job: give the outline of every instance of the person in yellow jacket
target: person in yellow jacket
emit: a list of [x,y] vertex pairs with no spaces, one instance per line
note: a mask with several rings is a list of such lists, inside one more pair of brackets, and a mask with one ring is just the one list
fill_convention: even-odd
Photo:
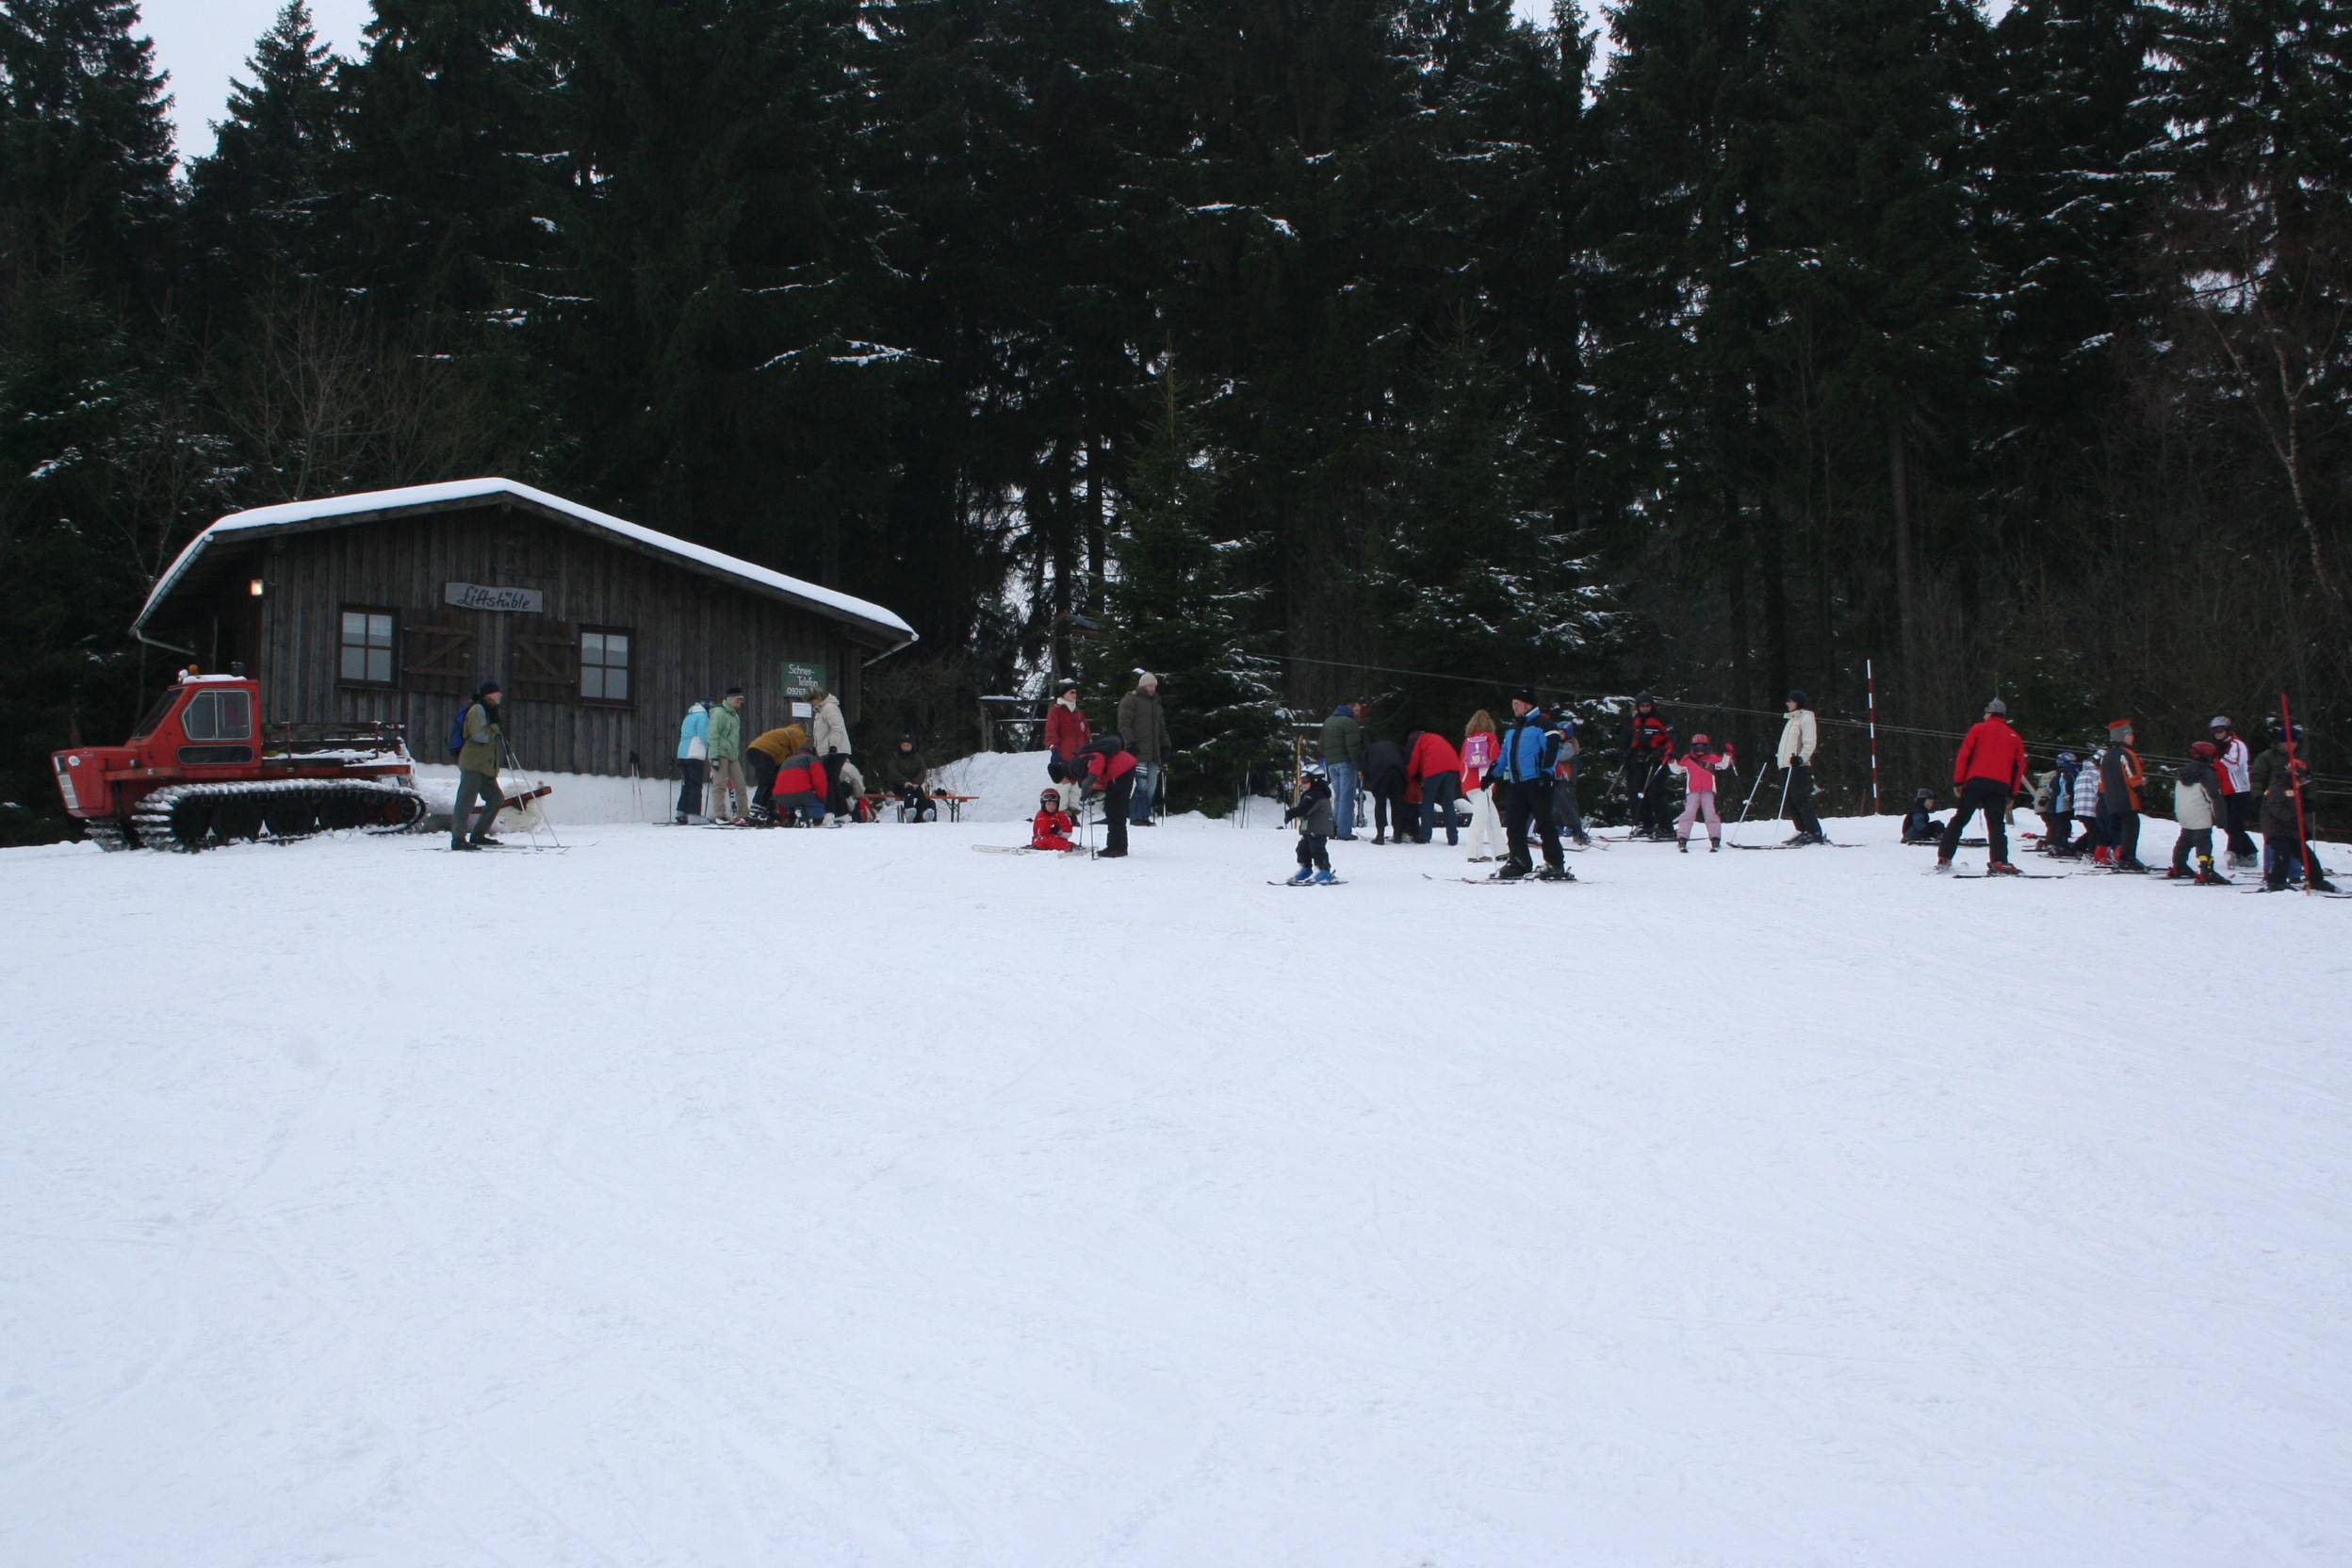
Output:
[[773,819],[774,789],[777,774],[786,761],[808,746],[807,730],[796,724],[765,731],[745,744],[744,760],[751,772],[754,786],[751,806],[751,816],[760,820]]

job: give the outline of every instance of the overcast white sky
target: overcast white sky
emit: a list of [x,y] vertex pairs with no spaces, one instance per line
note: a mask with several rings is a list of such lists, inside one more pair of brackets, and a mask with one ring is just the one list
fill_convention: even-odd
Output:
[[[207,154],[214,143],[211,123],[224,116],[230,79],[240,74],[254,42],[270,26],[284,0],[143,0],[142,14],[161,68],[170,73],[179,154],[184,160]],[[371,13],[370,0],[309,0],[320,39],[346,57],[358,53],[362,29]],[[1518,13],[1533,19],[1549,16],[1550,0],[1513,0]],[[1597,3],[1587,8],[1597,14]]]

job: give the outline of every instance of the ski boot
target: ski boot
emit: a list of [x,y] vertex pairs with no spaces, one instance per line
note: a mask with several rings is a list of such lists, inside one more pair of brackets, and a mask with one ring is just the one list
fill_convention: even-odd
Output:
[[1319,869],[1315,872],[1310,879],[1311,884],[1320,886],[1335,885],[1338,879],[1331,869]]
[[2111,867],[2115,863],[2113,848],[2101,845],[2094,850],[2092,856],[2093,865],[2100,867]]
[[1534,873],[1535,880],[1550,882],[1562,882],[1576,880],[1574,874],[1561,867],[1547,865]]
[[1301,865],[1298,870],[1287,881],[1287,885],[1298,887],[1304,887],[1314,880],[1315,874],[1313,868]]
[[1720,853],[1722,848],[1722,840],[1718,838],[1710,838],[1709,854]]
[[2216,871],[2213,858],[2200,855],[2198,869],[2193,880],[2199,885],[2228,885],[2231,879]]
[[1939,856],[1934,867],[1934,872],[1938,874],[1952,874],[1953,867],[1953,862],[1949,857]]
[[1494,874],[1494,880],[1502,881],[1515,881],[1526,877],[1530,874],[1530,868],[1511,862],[1506,861],[1502,868]]
[[1689,849],[1689,842],[1687,838],[1679,838],[1677,841],[1679,853],[1687,854]]
[[2017,876],[2023,874],[2019,868],[2007,861],[1992,861],[1987,864],[1985,874],[1989,876]]
[[2336,885],[2322,874],[2313,874],[2309,876],[2307,886],[2310,890],[2324,893],[2333,893],[2339,890]]
[[2167,868],[2164,874],[2164,880],[2180,880],[2189,878],[2190,874],[2184,866],[2179,865],[2174,865]]

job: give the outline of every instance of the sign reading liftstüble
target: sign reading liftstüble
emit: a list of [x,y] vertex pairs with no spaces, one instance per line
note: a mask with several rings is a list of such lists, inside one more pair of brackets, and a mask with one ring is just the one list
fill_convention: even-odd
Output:
[[542,591],[518,587],[501,587],[451,581],[445,584],[445,601],[449,605],[468,610],[540,613],[544,611],[544,595]]

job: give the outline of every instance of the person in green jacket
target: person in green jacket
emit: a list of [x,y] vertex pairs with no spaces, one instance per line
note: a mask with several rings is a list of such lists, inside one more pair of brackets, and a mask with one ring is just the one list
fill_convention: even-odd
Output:
[[748,698],[741,686],[730,686],[722,703],[710,711],[708,746],[713,817],[748,826],[749,792],[743,765],[743,730],[740,713]]
[[1366,746],[1360,721],[1365,704],[1359,699],[1338,703],[1323,727],[1320,747],[1331,791],[1333,814],[1337,832],[1331,836],[1346,842],[1355,840],[1356,798],[1366,759]]
[[[458,759],[460,776],[451,820],[450,850],[477,851],[491,839],[490,829],[505,800],[498,779],[503,736],[500,713],[502,688],[495,680],[482,682],[466,710],[463,726],[464,742]],[[469,838],[466,825],[478,801],[479,810]]]

